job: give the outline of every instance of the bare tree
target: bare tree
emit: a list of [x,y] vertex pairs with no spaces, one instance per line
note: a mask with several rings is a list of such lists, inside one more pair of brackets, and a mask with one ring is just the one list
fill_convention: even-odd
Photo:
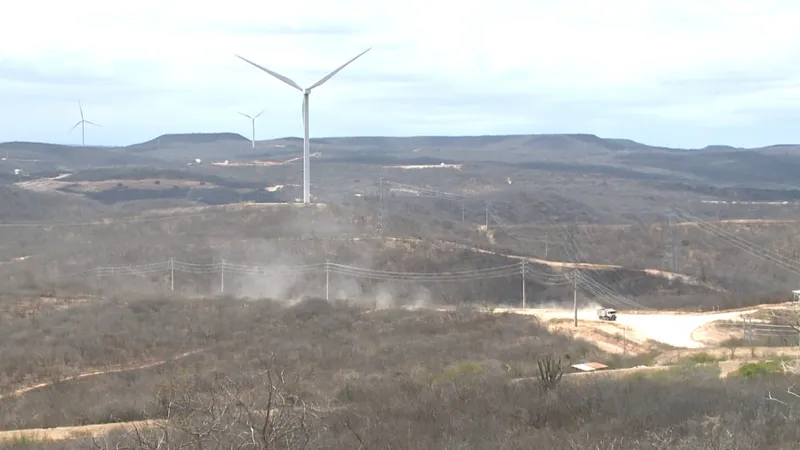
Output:
[[301,400],[287,393],[284,372],[271,368],[251,374],[236,380],[226,375],[211,374],[210,378],[204,374],[196,374],[162,388],[157,392],[158,410],[155,415],[160,418],[151,421],[145,428],[139,426],[114,438],[108,437],[102,441],[94,440],[94,448],[103,450],[118,449],[153,450],[200,449],[215,450],[220,449],[263,450],[302,450],[307,448],[318,435],[319,425],[316,414]]

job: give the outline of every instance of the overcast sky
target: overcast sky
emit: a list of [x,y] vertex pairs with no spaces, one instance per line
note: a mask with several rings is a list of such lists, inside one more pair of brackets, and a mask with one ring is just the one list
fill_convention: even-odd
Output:
[[234,57],[237,53],[308,86],[369,46],[374,49],[311,94],[311,137],[361,135],[451,135],[554,133],[591,133],[606,137],[625,137],[651,144],[697,148],[710,144],[751,146],[800,142],[800,2],[775,0],[401,0],[299,0],[295,2],[228,0],[221,2],[178,0],[115,2],[104,0],[31,0],[6,8],[0,36],[0,141],[23,140],[80,144],[80,132],[68,130],[79,120],[78,101],[82,101],[86,118],[103,126],[87,129],[87,144],[126,145],[167,133],[233,131],[249,136],[250,122],[236,112],[252,114],[265,110],[257,124],[257,138],[301,136],[301,93]]

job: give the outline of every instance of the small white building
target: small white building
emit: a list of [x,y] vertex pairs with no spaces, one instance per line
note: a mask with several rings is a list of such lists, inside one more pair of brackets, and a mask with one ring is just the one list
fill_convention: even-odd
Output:
[[584,363],[571,365],[572,368],[582,372],[592,372],[600,370],[604,370],[608,369],[608,366],[600,363],[594,362],[587,362],[589,363]]
[[793,301],[797,302],[800,301],[800,290],[794,290],[792,291],[793,297]]

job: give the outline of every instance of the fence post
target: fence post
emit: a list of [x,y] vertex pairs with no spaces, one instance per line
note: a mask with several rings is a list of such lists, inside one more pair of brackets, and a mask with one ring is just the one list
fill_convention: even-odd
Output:
[[329,279],[330,271],[329,262],[330,261],[326,260],[325,265],[326,280],[325,281],[325,298],[327,302],[329,299]]
[[174,292],[174,257],[170,257],[170,290]]
[[221,281],[220,289],[220,293],[224,293],[224,286],[225,280],[224,282],[225,268],[225,259],[222,259],[220,269],[221,267],[221,277],[220,281]]
[[526,267],[526,262],[524,259],[521,261],[522,289],[522,308],[525,309],[526,307],[526,279],[525,275]]

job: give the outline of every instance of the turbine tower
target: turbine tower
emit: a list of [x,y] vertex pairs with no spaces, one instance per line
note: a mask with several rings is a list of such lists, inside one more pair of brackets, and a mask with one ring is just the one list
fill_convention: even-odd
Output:
[[279,80],[300,91],[303,93],[303,108],[302,108],[304,128],[303,155],[303,203],[307,204],[310,203],[310,146],[309,131],[310,127],[309,122],[309,98],[311,90],[323,84],[347,66],[372,49],[371,47],[359,54],[318,81],[314,84],[307,88],[302,88],[294,81],[284,76],[251,61],[241,56],[235,55],[242,60],[271,75]]
[[70,130],[70,132],[80,125],[81,127],[81,133],[82,141],[81,146],[85,146],[85,124],[89,124],[100,127],[100,125],[87,120],[85,120],[82,108],[81,102],[79,100],[79,108],[81,120],[73,126]]
[[255,148],[255,120],[264,112],[263,110],[254,116],[251,116],[244,113],[239,112],[241,115],[250,119],[252,123],[252,148]]

